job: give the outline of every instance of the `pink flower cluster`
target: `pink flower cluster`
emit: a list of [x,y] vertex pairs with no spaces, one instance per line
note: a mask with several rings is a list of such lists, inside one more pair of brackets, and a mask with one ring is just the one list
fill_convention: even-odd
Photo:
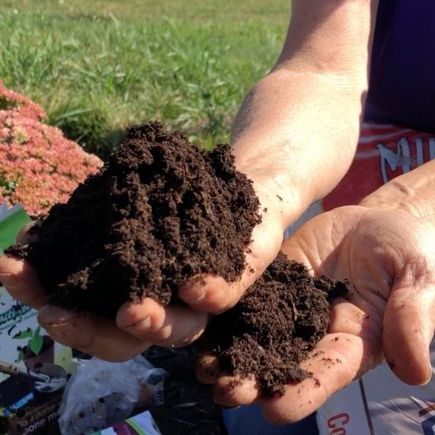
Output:
[[47,117],[45,112],[42,107],[35,103],[27,97],[4,87],[3,83],[0,79],[0,111],[8,110],[13,112],[18,113],[24,117],[31,118],[37,120],[42,120]]
[[87,153],[76,143],[66,139],[59,129],[46,125],[39,122],[47,116],[41,107],[22,95],[4,88],[3,84],[0,80],[0,204],[5,202],[10,205],[21,204],[31,216],[35,217],[43,215],[56,203],[65,202],[76,187],[89,175],[97,172],[102,165],[102,161],[94,155]]

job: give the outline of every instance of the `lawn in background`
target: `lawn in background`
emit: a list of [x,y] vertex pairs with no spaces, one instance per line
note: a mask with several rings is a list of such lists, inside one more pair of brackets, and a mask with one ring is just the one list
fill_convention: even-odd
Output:
[[49,123],[61,127],[69,138],[76,140],[86,148],[104,154],[118,142],[122,128],[156,118],[180,128],[198,145],[209,147],[215,143],[227,141],[231,120],[244,95],[252,84],[268,71],[279,53],[289,15],[289,0],[123,0],[0,0],[0,77],[7,86],[27,95],[43,106],[49,114]]

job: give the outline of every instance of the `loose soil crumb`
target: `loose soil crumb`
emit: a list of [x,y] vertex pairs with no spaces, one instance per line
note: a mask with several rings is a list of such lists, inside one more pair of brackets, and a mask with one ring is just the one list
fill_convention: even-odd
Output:
[[310,275],[306,267],[296,262],[291,262],[281,253],[261,277],[234,308],[216,317],[208,327],[200,346],[219,358],[220,369],[224,372],[244,378],[254,375],[262,396],[269,396],[284,393],[284,385],[305,379],[310,374],[298,365],[304,360],[317,342],[325,335],[329,324],[329,305],[331,300],[346,293],[346,286],[339,282],[333,282],[326,277],[314,278]]
[[149,296],[165,305],[175,300],[177,291],[187,278],[204,273],[221,276],[230,282],[240,277],[245,265],[245,250],[250,241],[253,228],[260,220],[258,213],[259,203],[249,179],[235,169],[234,159],[226,145],[217,146],[210,154],[190,145],[180,132],[167,133],[159,123],[151,123],[144,126],[130,129],[126,138],[99,174],[89,178],[77,188],[67,204],[54,206],[47,217],[31,231],[37,240],[28,245],[12,247],[7,253],[26,258],[35,266],[41,282],[51,299],[51,303],[78,310],[88,310],[107,317],[114,317],[118,308],[128,300],[138,301]]

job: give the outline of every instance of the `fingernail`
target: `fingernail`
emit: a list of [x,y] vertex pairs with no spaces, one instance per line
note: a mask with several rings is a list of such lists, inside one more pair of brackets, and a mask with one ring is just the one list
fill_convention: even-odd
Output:
[[145,318],[137,322],[126,327],[126,329],[132,329],[144,331],[144,330],[148,330],[151,326],[151,318],[150,316],[146,316]]
[[146,316],[140,323],[140,328],[145,330],[150,328],[151,326],[151,318],[150,316]]
[[206,294],[206,282],[205,277],[201,275],[196,276],[191,278],[186,282],[182,285],[179,291],[179,295],[182,300],[188,304],[194,305],[201,302],[205,298]]
[[187,291],[184,292],[183,299],[186,303],[191,304],[195,304],[199,303],[205,298],[205,294],[206,294],[205,288],[201,287],[194,287],[196,288],[191,288]]
[[76,314],[72,312],[57,306],[49,305],[45,305],[39,310],[38,315],[39,321],[44,324],[51,326],[60,326],[70,322]]

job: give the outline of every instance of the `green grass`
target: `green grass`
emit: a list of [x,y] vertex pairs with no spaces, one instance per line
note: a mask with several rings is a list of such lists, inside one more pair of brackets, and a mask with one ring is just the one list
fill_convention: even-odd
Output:
[[217,142],[227,142],[231,121],[244,95],[252,84],[268,71],[279,53],[289,14],[288,0],[240,0],[137,0],[133,1],[87,0],[0,0],[0,77],[6,85],[31,97],[46,109],[51,124],[61,127],[68,137],[76,140],[88,149],[103,154],[119,141],[120,132],[128,125],[159,119],[173,127],[179,127],[197,144],[208,148]]

